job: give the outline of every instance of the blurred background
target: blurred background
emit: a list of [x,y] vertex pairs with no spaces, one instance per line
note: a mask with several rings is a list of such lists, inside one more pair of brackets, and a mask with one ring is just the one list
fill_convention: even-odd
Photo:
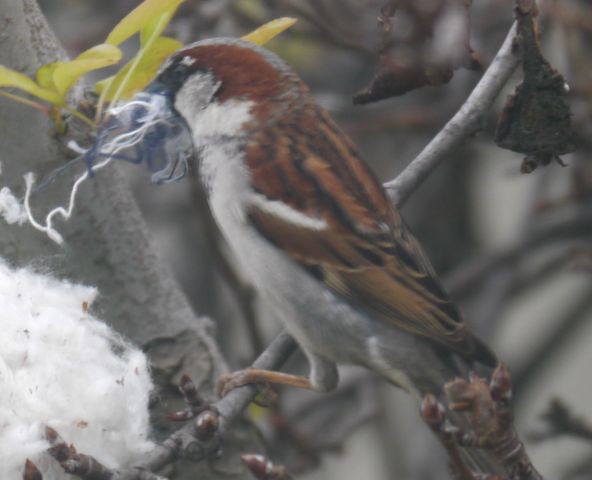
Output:
[[[560,71],[569,86],[568,100],[575,137],[576,153],[561,156],[565,167],[554,160],[528,174],[521,173],[524,154],[501,149],[494,142],[496,124],[506,100],[523,77],[520,67],[484,122],[481,132],[446,159],[404,205],[403,215],[426,248],[436,268],[473,329],[489,342],[513,373],[517,425],[537,468],[549,478],[592,478],[592,295],[592,120],[592,6],[588,0],[538,1],[542,52],[551,65]],[[241,36],[274,17],[294,16],[299,23],[268,45],[290,63],[310,86],[316,98],[356,142],[381,180],[390,181],[414,158],[463,103],[504,40],[512,21],[514,1],[506,0],[450,0],[392,1],[380,0],[186,0],[167,33],[186,43],[213,36]],[[280,406],[270,410],[250,409],[275,462],[285,465],[300,478],[327,479],[447,478],[442,450],[418,418],[417,406],[411,398],[360,370],[344,368],[342,387],[332,395],[282,391]],[[246,366],[281,328],[251,290],[214,228],[206,208],[189,180],[166,186],[151,185],[148,173],[130,165],[129,178],[154,238],[196,311],[215,320],[219,342],[232,369]],[[41,0],[40,5],[69,53],[74,55],[102,41],[115,23],[139,2],[129,0]],[[407,80],[392,98],[355,106],[374,78],[392,72]],[[584,433],[575,431],[566,414],[577,416]],[[296,357],[291,368],[303,372],[304,364]]]

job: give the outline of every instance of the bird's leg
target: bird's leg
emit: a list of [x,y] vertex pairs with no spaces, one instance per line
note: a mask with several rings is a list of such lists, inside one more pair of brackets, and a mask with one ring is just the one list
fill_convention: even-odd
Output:
[[229,374],[222,375],[217,382],[217,391],[220,397],[223,397],[233,389],[249,384],[260,385],[266,385],[273,384],[286,385],[299,388],[311,390],[313,387],[309,379],[305,377],[274,371],[252,368],[236,371]]

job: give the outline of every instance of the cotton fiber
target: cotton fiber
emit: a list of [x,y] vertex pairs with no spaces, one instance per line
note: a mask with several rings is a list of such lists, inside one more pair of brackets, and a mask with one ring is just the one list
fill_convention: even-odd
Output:
[[127,466],[154,446],[149,439],[149,423],[148,400],[152,385],[146,358],[142,352],[124,340],[87,310],[97,295],[96,289],[64,282],[28,269],[10,269],[0,258],[0,480],[21,480],[26,458],[34,462],[47,480],[67,478],[56,461],[46,453],[48,445],[44,435],[46,425],[55,429],[67,444],[73,444],[80,453],[91,455],[111,469]]

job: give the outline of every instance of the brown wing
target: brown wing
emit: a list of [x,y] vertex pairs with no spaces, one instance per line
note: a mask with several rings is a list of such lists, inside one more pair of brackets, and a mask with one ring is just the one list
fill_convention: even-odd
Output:
[[326,113],[313,104],[302,109],[298,116],[278,124],[276,128],[259,133],[248,146],[247,159],[256,191],[269,201],[280,201],[324,226],[311,228],[261,205],[252,205],[248,217],[262,235],[284,251],[341,297],[406,331],[429,338],[467,357],[491,364],[491,355],[466,329],[458,312],[436,280],[432,267],[417,241],[407,229],[398,213],[391,205],[382,186],[370,171],[348,138],[340,132]]

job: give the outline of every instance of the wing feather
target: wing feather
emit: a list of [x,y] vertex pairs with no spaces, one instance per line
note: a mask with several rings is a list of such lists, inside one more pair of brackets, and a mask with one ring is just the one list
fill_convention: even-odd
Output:
[[[259,159],[270,139],[267,133],[256,136],[247,149],[247,159],[256,191],[270,202],[283,201],[288,207],[313,220],[322,221],[326,228],[307,228],[304,222],[297,222],[256,202],[249,209],[248,218],[262,235],[322,281],[338,296],[403,330],[426,337],[463,355],[490,364],[493,355],[465,329],[461,315],[439,284],[429,260],[388,199],[384,190],[347,137],[339,131],[325,112],[312,104],[303,108],[299,117],[277,125],[281,134],[274,137],[277,146],[274,158]],[[293,128],[297,125],[321,125],[313,129]]]

